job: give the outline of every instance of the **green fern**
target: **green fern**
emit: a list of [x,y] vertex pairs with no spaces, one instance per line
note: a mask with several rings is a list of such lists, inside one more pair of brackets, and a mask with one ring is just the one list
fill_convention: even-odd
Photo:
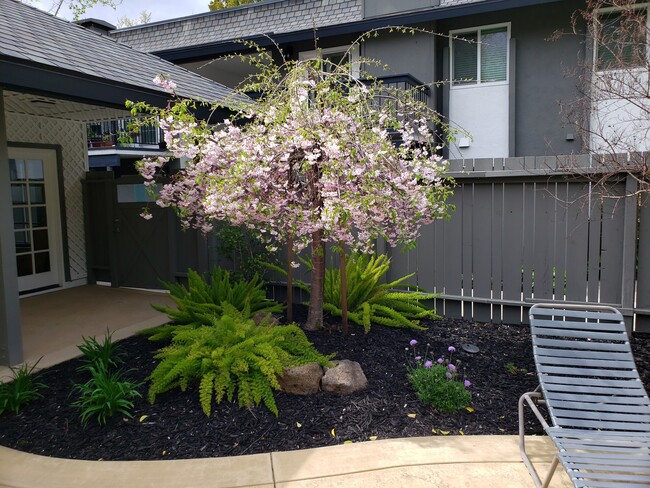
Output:
[[[408,275],[389,283],[381,283],[381,279],[389,271],[390,259],[386,256],[353,255],[347,260],[346,273],[348,316],[351,321],[363,327],[365,332],[369,332],[371,323],[392,327],[405,327],[423,330],[425,328],[418,325],[420,320],[427,318],[439,318],[433,309],[427,308],[422,302],[437,297],[437,294],[427,293],[416,286],[403,283],[414,275]],[[340,269],[335,268],[326,270],[324,292],[324,310],[336,316],[342,316],[341,304],[341,288]],[[407,288],[414,291],[402,292],[392,291],[401,288]]]
[[256,275],[250,280],[233,280],[229,272],[220,268],[215,268],[210,278],[209,283],[196,272],[192,270],[188,270],[188,287],[178,284],[163,282],[164,286],[169,290],[171,299],[175,302],[177,308],[152,305],[154,309],[166,314],[174,325],[166,325],[146,330],[141,333],[148,336],[152,340],[168,340],[174,335],[178,326],[188,325],[193,328],[211,325],[214,317],[221,317],[226,311],[234,309],[246,319],[259,312],[270,313],[280,313],[285,309],[281,304],[266,298],[263,281]]
[[248,407],[262,403],[277,416],[278,410],[272,392],[281,388],[277,378],[287,368],[314,362],[328,366],[331,356],[323,356],[315,350],[301,329],[295,325],[281,326],[256,325],[253,321],[244,317],[230,306],[228,313],[220,317],[213,317],[209,325],[197,328],[192,325],[177,326],[172,335],[171,344],[159,350],[155,357],[161,360],[150,376],[149,400],[153,403],[157,395],[179,386],[183,390],[198,383],[200,403],[206,415],[210,415],[213,401],[219,403],[225,399],[231,402],[236,394],[240,407]]

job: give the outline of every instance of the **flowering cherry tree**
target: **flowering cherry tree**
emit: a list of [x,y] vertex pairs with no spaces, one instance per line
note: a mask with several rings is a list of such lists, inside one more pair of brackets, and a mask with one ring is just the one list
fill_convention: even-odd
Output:
[[[159,117],[169,151],[177,158],[188,157],[188,164],[158,191],[157,205],[175,208],[184,224],[209,232],[213,222],[221,220],[255,229],[272,246],[287,242],[295,253],[311,245],[312,274],[308,321],[304,328],[315,329],[322,325],[325,242],[348,247],[356,252],[372,252],[375,241],[382,237],[392,246],[413,243],[422,225],[447,216],[450,206],[444,202],[452,191],[445,175],[446,163],[439,154],[439,140],[432,131],[433,124],[441,122],[436,114],[407,90],[392,90],[377,82],[359,81],[345,63],[335,64],[323,59],[287,62],[284,66],[263,65],[263,73],[238,91],[256,91],[262,96],[254,103],[239,97],[228,102],[236,107],[235,115],[216,128],[192,117],[192,102],[179,99],[165,109],[157,111],[142,104],[132,104],[134,113],[144,110]],[[167,161],[164,157],[142,160],[137,168],[147,184],[152,184],[157,173]],[[155,83],[173,92],[173,81],[158,76]]]

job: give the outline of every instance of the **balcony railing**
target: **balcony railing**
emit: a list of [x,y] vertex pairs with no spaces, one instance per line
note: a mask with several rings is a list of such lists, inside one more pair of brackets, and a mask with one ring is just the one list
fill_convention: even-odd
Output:
[[114,120],[106,120],[87,123],[88,145],[89,148],[105,148],[109,147],[122,148],[135,148],[162,149],[164,145],[163,135],[161,129],[156,125],[141,126],[138,133],[130,133],[129,126],[133,119],[116,119]]

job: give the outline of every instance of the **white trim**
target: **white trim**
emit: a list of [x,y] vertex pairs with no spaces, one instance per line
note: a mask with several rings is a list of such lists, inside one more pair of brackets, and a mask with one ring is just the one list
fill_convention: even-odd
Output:
[[[450,66],[450,89],[465,89],[480,86],[495,86],[501,84],[509,84],[510,60],[511,21],[505,23],[491,24],[474,27],[455,30],[450,30],[449,33],[450,44],[449,42],[450,52],[449,60]],[[481,31],[492,29],[506,27],[507,36],[506,49],[506,79],[494,82],[484,82],[480,80],[481,69],[481,49],[477,49],[477,81],[474,83],[454,83],[454,57],[453,42],[455,37],[468,33],[477,33],[477,45],[480,46],[481,42]]]
[[59,186],[59,171],[56,151],[52,149],[23,147],[9,147],[9,159],[20,159],[24,160],[33,159],[43,160],[43,164],[45,183],[45,201],[48,235],[48,242],[50,258],[50,271],[43,273],[34,274],[18,277],[19,292],[21,292],[48,286],[62,286],[64,282],[64,268],[62,234]]

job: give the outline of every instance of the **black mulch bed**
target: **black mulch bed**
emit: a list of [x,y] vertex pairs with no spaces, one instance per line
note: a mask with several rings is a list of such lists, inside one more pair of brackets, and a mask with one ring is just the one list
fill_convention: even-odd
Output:
[[[69,405],[76,398],[70,394],[73,384],[85,380],[76,370],[80,363],[78,358],[43,371],[39,378],[48,386],[44,399],[29,404],[18,415],[6,414],[0,416],[0,444],[27,452],[56,457],[95,460],[143,460],[215,457],[301,449],[340,444],[347,441],[360,442],[375,436],[379,439],[422,436],[442,435],[441,430],[451,435],[517,434],[517,402],[520,395],[536,387],[529,331],[525,326],[497,325],[446,319],[431,322],[427,332],[374,327],[367,336],[356,326],[348,339],[335,330],[336,320],[328,319],[330,329],[307,335],[321,353],[337,352],[337,358],[359,361],[370,383],[366,390],[349,396],[337,397],[322,392],[308,398],[277,392],[276,398],[280,413],[277,418],[262,406],[248,410],[227,402],[215,407],[209,419],[201,410],[196,389],[172,391],[159,396],[152,406],[146,399],[146,384],[141,389],[144,398],[136,402],[133,419],[114,417],[103,427],[93,420],[83,429],[79,419],[79,411]],[[456,354],[472,383],[473,413],[465,410],[452,414],[439,413],[420,403],[407,382],[404,366],[409,339],[416,339],[424,347],[428,343],[436,358],[452,344],[460,351]],[[144,381],[156,364],[153,354],[159,345],[139,335],[120,342],[133,381]],[[633,342],[636,361],[647,389],[650,385],[650,337],[634,337]],[[462,343],[473,343],[481,349],[476,355],[460,352]],[[528,431],[541,433],[531,418]],[[519,369],[510,373],[506,367],[509,362]]]

